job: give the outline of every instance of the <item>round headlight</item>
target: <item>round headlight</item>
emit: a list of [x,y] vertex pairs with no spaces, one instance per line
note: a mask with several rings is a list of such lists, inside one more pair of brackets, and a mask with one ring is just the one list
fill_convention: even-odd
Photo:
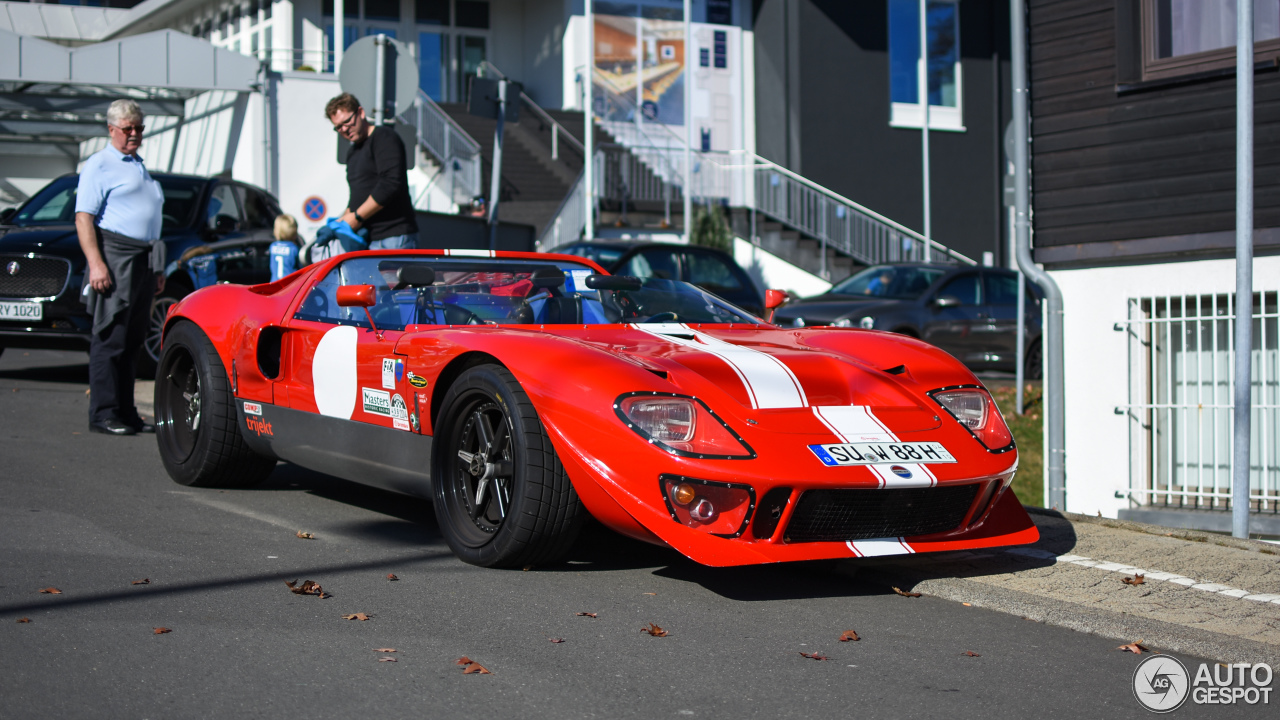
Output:
[[805,327],[805,321],[803,317],[796,317],[792,322],[792,327]]

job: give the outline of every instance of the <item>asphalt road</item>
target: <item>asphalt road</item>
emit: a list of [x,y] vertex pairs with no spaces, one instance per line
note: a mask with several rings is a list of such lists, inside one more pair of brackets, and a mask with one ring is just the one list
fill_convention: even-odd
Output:
[[[591,529],[565,565],[521,571],[486,570],[459,563],[439,538],[430,503],[389,494],[281,464],[261,488],[236,491],[190,489],[173,484],[161,466],[152,436],[119,438],[88,434],[85,354],[8,350],[0,362],[0,718],[339,717],[717,717],[1136,717],[1145,715],[1129,689],[1139,657],[1118,651],[1115,641],[935,598],[898,597],[878,569],[848,577],[823,564],[707,569],[676,554]],[[1272,709],[1187,706],[1175,712],[1180,717],[1261,717]],[[318,581],[330,598],[291,594],[284,581]],[[466,655],[493,673],[466,675],[456,661]],[[650,622],[669,631],[665,638],[639,632]],[[844,630],[856,630],[861,641],[838,642]],[[368,621],[342,619],[353,613],[367,613]]]

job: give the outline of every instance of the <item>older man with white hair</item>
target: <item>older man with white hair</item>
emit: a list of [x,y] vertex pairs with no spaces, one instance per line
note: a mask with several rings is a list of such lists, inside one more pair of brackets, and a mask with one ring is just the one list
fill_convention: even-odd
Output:
[[107,109],[108,145],[85,161],[78,181],[75,220],[79,241],[87,261],[82,297],[94,318],[90,346],[90,431],[114,435],[130,435],[155,431],[139,416],[134,401],[135,362],[146,336],[154,293],[163,289],[164,245],[160,240],[164,195],[159,183],[151,177],[137,152],[142,142],[144,116],[136,101],[116,100]]

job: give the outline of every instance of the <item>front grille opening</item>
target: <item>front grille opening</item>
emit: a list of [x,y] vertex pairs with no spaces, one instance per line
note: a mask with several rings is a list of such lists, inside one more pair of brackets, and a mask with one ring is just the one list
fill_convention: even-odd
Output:
[[28,257],[24,255],[0,255],[0,297],[11,298],[35,298],[54,297],[61,293],[67,282],[70,271],[70,265],[64,258]]
[[752,526],[752,534],[759,539],[767,539],[772,537],[789,501],[792,492],[791,488],[782,487],[773,489],[766,493],[757,508]]
[[809,490],[801,495],[784,536],[786,542],[793,543],[830,541],[841,542],[864,539],[891,537],[911,537],[955,530],[964,519],[982,483],[924,488]]

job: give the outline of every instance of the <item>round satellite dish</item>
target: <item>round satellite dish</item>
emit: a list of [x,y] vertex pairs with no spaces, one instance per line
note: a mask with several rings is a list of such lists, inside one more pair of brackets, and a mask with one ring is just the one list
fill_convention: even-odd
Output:
[[[342,90],[356,96],[367,114],[372,120],[377,66],[377,53],[376,36],[370,35],[358,40],[345,50],[339,70],[339,79]],[[393,115],[399,116],[411,108],[418,89],[418,67],[407,44],[388,37],[385,48],[386,57],[384,95],[389,106],[394,102]]]

